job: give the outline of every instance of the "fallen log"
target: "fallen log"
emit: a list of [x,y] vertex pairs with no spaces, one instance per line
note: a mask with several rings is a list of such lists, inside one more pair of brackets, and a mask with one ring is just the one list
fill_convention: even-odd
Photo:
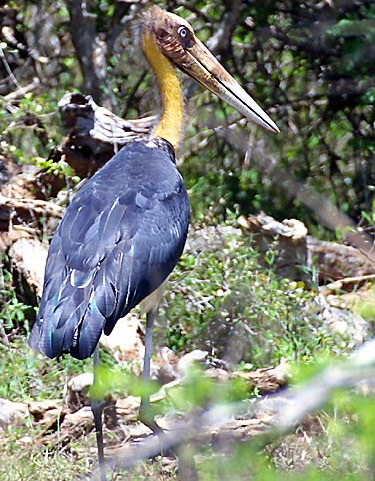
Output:
[[65,209],[55,203],[42,200],[30,199],[17,199],[6,197],[0,194],[0,208],[4,210],[13,211],[18,212],[20,215],[31,211],[35,214],[40,215],[50,215],[54,217],[61,218]]
[[78,93],[68,93],[59,102],[59,108],[64,127],[67,132],[67,137],[51,157],[55,160],[64,159],[75,171],[82,178],[90,176],[103,165],[125,144],[135,139],[138,135],[149,133],[157,117],[151,116],[135,120],[125,120],[117,116],[107,109],[99,106],[94,102],[91,96]]
[[375,246],[373,259],[363,253],[358,249],[354,247],[333,242],[323,241],[308,235],[307,240],[307,248],[313,260],[319,267],[319,279],[322,281],[334,281],[341,280],[348,277],[360,277],[375,275]]
[[373,257],[354,247],[333,242],[323,241],[307,235],[307,230],[303,223],[295,219],[289,219],[279,222],[264,213],[247,217],[242,216],[237,220],[245,235],[250,235],[257,248],[264,256],[260,260],[264,259],[268,253],[273,252],[274,256],[273,266],[280,276],[287,277],[294,280],[305,280],[311,278],[313,267],[317,266],[319,282],[324,283],[339,280],[348,277],[361,277],[375,275],[375,245]]

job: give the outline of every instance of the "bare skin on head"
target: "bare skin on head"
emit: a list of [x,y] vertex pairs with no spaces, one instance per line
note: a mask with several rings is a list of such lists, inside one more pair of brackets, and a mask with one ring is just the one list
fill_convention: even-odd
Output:
[[278,127],[270,118],[223,67],[196,36],[190,24],[185,20],[154,5],[144,13],[141,33],[143,49],[157,77],[163,105],[163,116],[154,134],[163,137],[170,141],[174,146],[178,145],[182,130],[183,99],[177,76],[173,66],[177,67],[193,78],[204,87],[208,89],[235,108],[248,119],[273,132],[279,132]]

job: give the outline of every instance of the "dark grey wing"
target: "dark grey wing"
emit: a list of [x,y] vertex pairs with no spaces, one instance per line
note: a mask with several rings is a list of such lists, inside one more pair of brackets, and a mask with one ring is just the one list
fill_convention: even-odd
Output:
[[92,178],[73,199],[51,243],[46,269],[44,289],[38,320],[34,326],[30,340],[31,346],[40,349],[49,357],[55,357],[68,350],[74,357],[82,359],[91,355],[103,330],[107,334],[111,332],[117,320],[159,286],[167,277],[179,259],[185,243],[189,220],[189,205],[185,187],[174,163],[173,154],[165,149],[159,149],[146,142],[135,142],[123,149]]

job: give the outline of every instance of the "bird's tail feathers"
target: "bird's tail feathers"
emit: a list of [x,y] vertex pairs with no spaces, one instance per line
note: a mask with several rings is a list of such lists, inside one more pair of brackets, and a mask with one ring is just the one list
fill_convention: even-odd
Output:
[[33,328],[28,344],[33,348],[41,351],[50,358],[56,357],[69,352],[74,358],[84,359],[90,356],[94,351],[104,327],[106,319],[97,307],[95,301],[90,301],[92,285],[85,286],[85,288],[78,288],[66,284],[58,301],[46,293],[41,304],[38,319]]

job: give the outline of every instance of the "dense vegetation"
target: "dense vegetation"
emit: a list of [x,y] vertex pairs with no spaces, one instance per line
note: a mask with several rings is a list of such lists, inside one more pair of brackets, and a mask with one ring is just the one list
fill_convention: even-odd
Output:
[[[233,2],[184,2],[176,11],[176,2],[157,2],[190,19],[198,35],[272,116],[279,124],[282,134],[278,136],[261,132],[250,125],[228,130],[223,127],[239,120],[238,114],[189,81],[185,83],[189,117],[186,139],[180,158],[184,160],[183,170],[191,192],[196,218],[225,218],[227,210],[248,213],[262,209],[281,218],[297,216],[320,228],[319,213],[309,211],[297,192],[300,181],[312,187],[364,226],[373,220],[374,200],[374,64],[375,7],[371,1],[338,2],[292,1],[281,2],[237,1]],[[110,107],[122,117],[135,118],[156,110],[151,76],[134,43],[136,37],[134,16],[144,2],[97,1],[85,2],[88,11],[79,30],[69,18],[77,16],[80,2],[11,2],[1,10],[3,30],[1,46],[4,58],[0,65],[3,76],[0,92],[4,97],[20,87],[29,87],[29,92],[15,103],[10,99],[2,98],[2,152],[30,162],[30,157],[45,157],[62,135],[58,125],[57,102],[66,91],[77,89],[93,95],[95,101]]]
[[[272,1],[268,0],[153,1],[190,20],[198,36],[280,126],[281,135],[273,135],[244,122],[235,111],[183,76],[187,110],[185,139],[177,157],[188,188],[193,212],[192,239],[208,226],[237,226],[237,217],[263,211],[280,220],[294,217],[305,222],[310,232],[323,239],[344,239],[346,226],[357,226],[372,236],[375,231],[375,6],[373,0]],[[77,91],[92,95],[95,101],[124,118],[137,118],[156,112],[153,76],[137,48],[136,17],[149,1],[82,0],[12,0],[0,6],[0,187],[22,166],[31,164],[65,179],[64,192],[81,180],[64,162],[54,162],[51,153],[64,137],[57,104],[66,92]],[[330,332],[313,300],[318,292],[315,277],[311,283],[280,278],[275,272],[273,248],[261,255],[246,237],[233,230],[220,245],[214,238],[188,250],[173,275],[161,309],[161,327],[156,335],[178,354],[197,348],[207,350],[212,357],[244,371],[274,365],[284,360],[303,364],[296,369],[302,379],[315,370],[311,365],[317,360],[326,365],[328,356],[345,356],[355,343],[347,334]],[[262,480],[290,479],[290,470],[297,479],[325,480],[338,477],[358,481],[368,478],[374,461],[372,398],[349,392],[336,396],[324,411],[282,439],[240,444],[226,460],[206,447],[199,463],[201,479],[247,479]],[[35,316],[36,298],[22,296],[7,264],[7,251],[0,252],[0,396],[15,401],[58,399],[69,376],[90,369],[90,362],[79,363],[67,357],[61,363],[32,356],[24,342]],[[41,438],[45,433],[30,420],[0,433],[0,448],[4,452],[0,480],[67,480],[90,469],[84,457],[95,442],[93,433],[85,439],[85,445],[41,447],[27,441],[26,437]],[[141,479],[173,479],[174,472],[162,473],[151,463],[137,475]],[[52,229],[41,217],[36,227],[38,238],[49,238]],[[67,198],[46,190],[43,198],[64,204]],[[375,323],[373,304],[363,314],[370,323]],[[188,390],[182,394],[194,404],[197,394]],[[238,397],[258,396],[257,390],[240,392]],[[115,370],[113,360],[107,354],[104,359]],[[338,220],[335,207],[347,216]],[[162,326],[169,322],[167,336]],[[74,467],[70,459],[80,459]]]

